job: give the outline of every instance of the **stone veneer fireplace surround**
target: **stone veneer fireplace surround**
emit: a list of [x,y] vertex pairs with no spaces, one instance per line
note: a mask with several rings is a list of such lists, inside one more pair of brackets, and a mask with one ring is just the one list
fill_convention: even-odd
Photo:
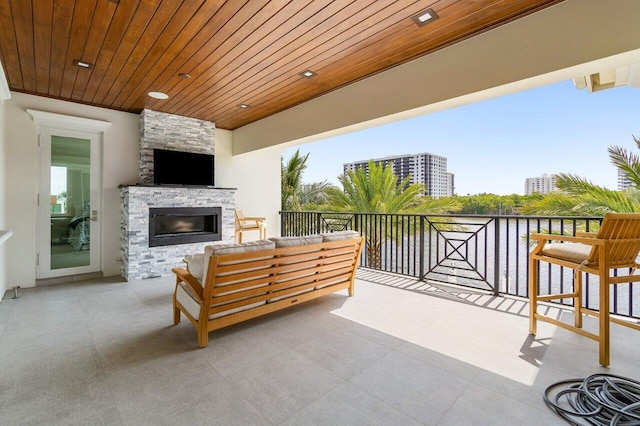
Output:
[[[215,125],[211,122],[144,109],[140,116],[140,185],[121,185],[121,234],[122,276],[128,281],[171,275],[171,268],[182,266],[185,255],[203,252],[206,245],[232,243],[234,240],[235,222],[235,188],[227,188],[165,186],[153,185],[153,149],[157,148],[215,155]],[[202,242],[151,247],[149,243],[149,213],[151,208],[221,208],[219,227],[220,240],[215,242],[208,241]]]
[[[234,241],[235,224],[235,189],[167,187],[148,185],[134,185],[121,187],[121,203],[122,207],[121,230],[122,276],[128,281],[171,275],[171,268],[183,266],[184,255],[204,252],[205,245],[230,243]],[[149,208],[170,208],[172,207],[220,207],[222,212],[221,223],[221,240],[217,242],[203,242],[153,247],[149,247]]]

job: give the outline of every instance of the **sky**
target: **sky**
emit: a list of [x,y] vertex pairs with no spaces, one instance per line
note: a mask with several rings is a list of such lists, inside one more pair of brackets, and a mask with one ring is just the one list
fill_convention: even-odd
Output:
[[319,182],[325,180],[338,185],[337,177],[343,172],[343,164],[394,155],[413,154],[426,152],[446,157],[448,172],[455,174],[455,195],[490,193],[502,195],[524,193],[525,178],[564,172],[575,174],[607,188],[617,189],[617,169],[609,163],[607,148],[612,145],[621,146],[640,155],[632,136],[640,137],[640,89],[625,86],[593,93],[576,89],[571,80],[417,117],[290,148],[283,155],[285,162],[298,148],[302,154],[310,153],[303,179],[304,183]]

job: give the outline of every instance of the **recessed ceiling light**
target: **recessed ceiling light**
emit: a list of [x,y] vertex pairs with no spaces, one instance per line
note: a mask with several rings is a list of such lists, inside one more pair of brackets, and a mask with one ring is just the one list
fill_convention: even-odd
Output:
[[148,95],[153,98],[162,100],[167,99],[170,97],[166,94],[161,92],[152,92],[154,91],[150,92],[149,91]]
[[76,66],[87,69],[89,69],[93,68],[93,64],[86,62],[82,61],[75,59],[77,60],[73,60],[73,65]]
[[186,73],[179,73],[178,76],[183,79],[189,79],[190,77],[190,75]]
[[238,105],[238,108],[245,109],[251,108],[250,107],[250,105],[242,103]]
[[299,74],[299,75],[306,78],[310,78],[315,76],[318,74],[310,70],[306,70],[300,73]]
[[427,23],[431,22],[439,17],[436,13],[432,8],[429,8],[412,17],[412,19],[418,26],[422,26],[427,24]]

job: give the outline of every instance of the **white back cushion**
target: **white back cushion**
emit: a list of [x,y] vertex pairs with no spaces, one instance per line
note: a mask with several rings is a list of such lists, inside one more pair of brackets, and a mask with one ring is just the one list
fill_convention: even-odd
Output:
[[201,283],[204,285],[207,277],[208,267],[210,257],[216,255],[237,254],[262,251],[263,250],[270,250],[275,248],[275,243],[268,240],[260,240],[256,241],[253,241],[240,244],[235,244],[213,245],[205,247],[205,250],[203,262],[203,271]]

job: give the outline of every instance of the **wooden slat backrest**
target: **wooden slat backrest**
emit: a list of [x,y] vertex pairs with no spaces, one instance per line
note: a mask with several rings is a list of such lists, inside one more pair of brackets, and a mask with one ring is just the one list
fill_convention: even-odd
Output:
[[356,238],[347,240],[237,254],[211,256],[208,267],[208,272],[204,287],[203,298],[209,301],[209,313],[214,314],[250,304],[267,301],[275,297],[282,297],[304,290],[309,290],[327,283],[348,281],[352,276],[355,264],[357,264],[363,238]]
[[[607,213],[604,218],[596,238],[608,241],[608,262],[611,267],[634,265],[640,249],[640,213]],[[593,264],[598,263],[599,259],[599,250],[595,246],[588,259]]]

